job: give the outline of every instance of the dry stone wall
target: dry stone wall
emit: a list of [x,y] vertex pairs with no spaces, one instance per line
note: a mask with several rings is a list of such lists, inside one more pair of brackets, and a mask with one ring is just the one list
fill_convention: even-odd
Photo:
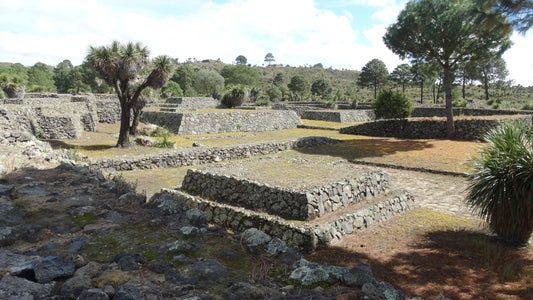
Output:
[[[533,111],[521,110],[506,110],[484,109],[458,108],[453,108],[453,116],[482,116],[505,115],[524,115],[533,114]],[[410,117],[446,117],[446,109],[442,107],[415,107]]]
[[288,221],[279,217],[264,213],[251,211],[244,208],[208,200],[197,196],[193,196],[179,190],[165,189],[164,191],[172,194],[174,199],[186,202],[189,207],[200,209],[205,213],[208,222],[234,229],[241,232],[249,228],[259,228],[267,234],[280,238],[289,245],[304,251],[311,251],[317,248],[339,241],[343,236],[368,227],[375,223],[379,223],[389,218],[414,208],[414,197],[412,193],[405,191],[399,191],[389,195],[385,195],[371,205],[320,225],[304,222]]
[[184,148],[166,151],[164,153],[153,155],[143,155],[127,158],[102,160],[90,163],[92,167],[98,169],[108,171],[123,171],[141,169],[148,169],[187,166],[212,163],[216,162],[241,159],[262,155],[270,154],[293,149],[303,148],[326,144],[340,143],[341,141],[325,137],[308,137],[295,140],[291,140],[275,142],[255,143],[249,144],[215,147]]
[[170,98],[166,99],[165,104],[161,107],[172,108],[182,111],[190,110],[207,109],[211,109],[225,107],[221,105],[220,101],[215,99],[211,97],[180,97],[178,98]]
[[361,170],[361,176],[357,178],[346,179],[336,183],[326,183],[322,186],[304,189],[289,189],[274,186],[233,176],[211,173],[209,171],[189,169],[182,184],[182,189],[196,193],[225,202],[231,205],[239,206],[258,211],[263,211],[290,219],[305,220],[311,220],[336,210],[342,207],[347,207],[364,199],[368,199],[378,195],[390,186],[390,179],[388,173],[376,170],[371,172]]
[[69,139],[78,138],[81,134],[83,130],[90,131],[95,131],[98,122],[97,111],[93,95],[81,95],[75,96],[69,95],[47,94],[26,94],[26,98],[22,99],[15,99],[3,105],[0,111],[0,126],[3,130],[12,132],[17,131],[26,131],[43,138],[54,139]]
[[303,111],[301,114],[301,119],[319,120],[325,121],[347,123],[345,122],[359,122],[375,120],[375,115],[373,110],[312,110],[310,111]]
[[[393,120],[379,120],[362,124],[341,128],[338,132],[346,134],[386,137],[391,137],[411,139],[427,139],[446,138],[447,134],[446,119],[395,119]],[[516,115],[518,116],[503,116],[499,118],[474,119],[470,118],[454,118],[455,132],[455,137],[470,140],[478,140],[489,130],[495,127],[502,122],[511,119],[530,124],[532,124],[532,115],[526,116]]]
[[146,123],[152,123],[163,127],[178,135],[201,134],[217,133],[226,132],[257,132],[278,130],[291,128],[295,128],[303,123],[294,111],[236,111],[202,112],[180,113],[145,111],[142,115],[142,121]]
[[111,99],[107,100],[102,100],[96,101],[97,111],[99,122],[112,124],[116,123],[120,121],[121,114],[121,110],[120,103],[117,99]]

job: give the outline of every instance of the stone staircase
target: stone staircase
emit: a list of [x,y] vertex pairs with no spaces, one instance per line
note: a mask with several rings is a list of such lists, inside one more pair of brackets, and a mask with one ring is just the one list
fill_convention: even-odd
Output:
[[391,191],[389,174],[381,170],[361,168],[346,162],[341,164],[315,163],[315,168],[337,168],[342,175],[338,180],[331,182],[325,181],[319,185],[287,188],[283,186],[264,183],[231,174],[224,174],[208,168],[198,170],[189,169],[180,189],[166,189],[174,198],[186,202],[189,206],[203,210],[210,222],[240,231],[254,227],[283,240],[288,244],[303,251],[311,251],[319,247],[338,242],[344,235],[351,234],[406,211],[414,208],[414,197],[409,191]]

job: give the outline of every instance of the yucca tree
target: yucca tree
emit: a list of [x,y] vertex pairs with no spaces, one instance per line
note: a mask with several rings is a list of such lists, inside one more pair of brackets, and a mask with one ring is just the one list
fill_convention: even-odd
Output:
[[471,176],[466,199],[467,204],[477,213],[486,220],[492,230],[503,239],[513,244],[522,244],[527,242],[533,231],[533,135],[531,125],[518,122],[507,122],[489,131],[483,138],[488,144],[473,161],[474,172]]
[[[172,75],[174,67],[170,59],[166,56],[158,56],[151,64],[149,60],[149,50],[139,43],[134,43],[130,42],[124,45],[115,40],[110,46],[91,47],[87,56],[87,61],[91,64],[106,83],[114,87],[120,102],[121,108],[121,121],[119,137],[116,146],[120,148],[126,148],[131,146],[129,139],[130,132],[135,134],[139,119],[140,114],[144,105],[140,105],[140,97],[141,93],[145,88],[150,87],[158,89],[164,86]],[[139,74],[144,67],[153,67],[146,78],[140,78]],[[133,122],[131,122],[132,118],[131,112],[133,111]]]

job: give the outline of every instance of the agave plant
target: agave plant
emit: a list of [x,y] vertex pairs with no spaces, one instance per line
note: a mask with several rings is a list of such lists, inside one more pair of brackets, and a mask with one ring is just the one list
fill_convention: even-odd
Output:
[[467,204],[479,215],[487,221],[491,230],[504,240],[513,244],[523,244],[528,241],[533,231],[533,135],[531,125],[520,122],[506,122],[489,131],[483,138],[488,144],[473,161],[474,172],[471,176],[466,199]]

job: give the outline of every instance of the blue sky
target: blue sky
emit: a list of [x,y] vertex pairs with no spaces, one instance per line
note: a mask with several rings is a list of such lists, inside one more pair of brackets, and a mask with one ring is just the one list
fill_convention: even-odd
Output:
[[[390,72],[402,61],[382,44],[382,37],[388,25],[395,21],[397,14],[404,8],[405,0],[319,0],[215,0],[205,1],[175,0],[171,1],[157,0],[146,1],[136,0],[87,0],[83,1],[61,0],[0,0],[0,62],[20,62],[28,66],[40,61],[54,66],[65,59],[70,59],[76,66],[82,62],[90,46],[106,45],[113,41],[138,41],[149,47],[153,56],[165,54],[183,61],[189,58],[204,59],[219,59],[229,64],[239,55],[244,55],[252,65],[262,65],[266,54],[271,52],[279,64],[295,66],[322,64],[327,67],[359,70],[371,59],[378,58],[384,61]],[[533,85],[533,56],[529,53],[533,46],[533,37],[531,33],[526,36],[513,35],[515,45],[504,56],[510,72],[510,78],[523,85]]]

